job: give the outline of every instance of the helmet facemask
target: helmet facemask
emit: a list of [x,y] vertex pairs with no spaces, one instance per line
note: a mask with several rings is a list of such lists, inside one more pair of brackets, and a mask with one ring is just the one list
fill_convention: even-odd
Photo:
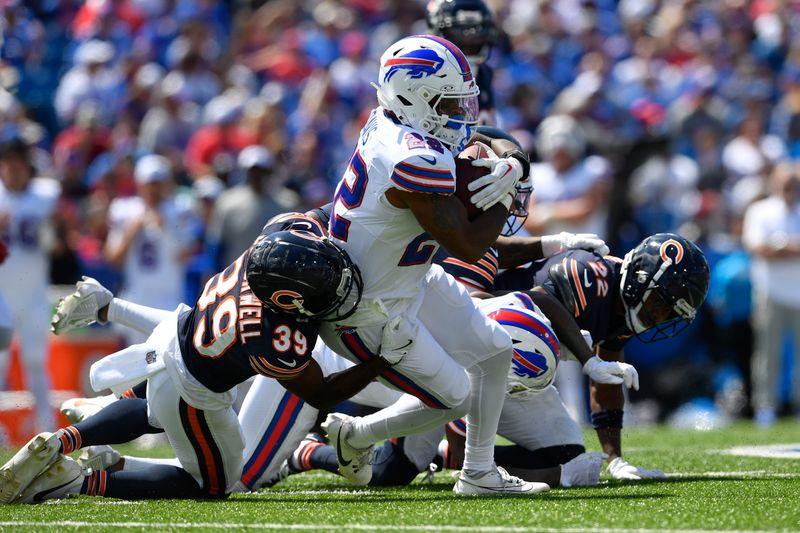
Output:
[[[423,119],[422,128],[443,143],[449,146],[454,153],[458,153],[464,149],[467,140],[471,137],[478,120],[479,108],[477,94],[455,95],[446,93],[435,96],[429,102],[431,112]],[[426,127],[430,123],[430,128]]]
[[530,177],[527,179],[517,184],[516,189],[515,197],[513,201],[501,235],[507,237],[516,234],[523,226],[527,218],[530,199],[533,190]]
[[[669,269],[674,264],[671,258],[663,262],[653,275],[639,268],[632,249],[625,257],[622,268],[621,286],[623,294],[626,324],[640,341],[648,343],[672,337],[684,330],[691,324],[696,315],[697,309],[705,296],[705,291],[689,277],[682,278],[665,276]],[[694,306],[678,293],[688,292],[696,302]]]

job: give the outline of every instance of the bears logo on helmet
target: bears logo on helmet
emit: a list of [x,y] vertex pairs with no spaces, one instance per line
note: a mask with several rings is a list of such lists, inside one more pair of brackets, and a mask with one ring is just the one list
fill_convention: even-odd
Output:
[[625,317],[628,328],[643,342],[651,342],[671,337],[688,327],[694,319],[707,294],[710,275],[708,263],[702,251],[692,242],[677,234],[659,233],[646,238],[626,255],[623,262],[620,279],[620,291],[625,310]]
[[344,319],[354,312],[360,300],[363,284],[358,268],[352,262],[346,252],[327,239],[322,239],[313,234],[300,231],[280,231],[256,240],[249,250],[246,268],[247,281],[255,296],[267,307],[275,311],[312,319],[332,321]]

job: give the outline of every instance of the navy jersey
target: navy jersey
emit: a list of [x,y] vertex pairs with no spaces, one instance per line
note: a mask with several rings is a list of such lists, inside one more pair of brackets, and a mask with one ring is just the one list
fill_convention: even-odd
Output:
[[499,266],[498,253],[494,248],[490,248],[477,263],[470,264],[450,256],[448,252],[441,247],[433,257],[433,262],[440,265],[446,272],[450,274],[459,282],[465,285],[469,291],[480,290],[487,292],[492,290]]
[[611,256],[602,257],[586,250],[568,250],[548,258],[533,262],[528,267],[509,270],[498,276],[495,285],[495,290],[525,290],[539,285],[558,298],[574,316],[580,328],[590,332],[596,344],[613,351],[621,350],[632,334],[626,325],[620,302],[619,286],[621,259]]
[[478,66],[476,77],[476,83],[480,89],[479,100],[479,109],[487,111],[489,110],[493,110],[495,106],[494,95],[492,87],[493,75],[493,70],[487,64],[483,63]]
[[[246,280],[246,267],[249,251],[245,251],[235,262],[209,280],[193,308],[178,318],[178,339],[184,362],[189,371],[202,385],[215,392],[224,392],[254,375],[259,374],[279,379],[292,379],[301,373],[311,361],[311,353],[317,338],[319,324],[274,312],[263,306],[253,293]],[[280,231],[291,229],[308,231],[322,237],[322,228],[313,220],[298,212],[274,217],[265,226],[259,238]]]

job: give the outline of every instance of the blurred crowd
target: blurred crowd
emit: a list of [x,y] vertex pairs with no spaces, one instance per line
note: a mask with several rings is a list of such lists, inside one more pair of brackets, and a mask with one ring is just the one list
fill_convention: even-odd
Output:
[[[271,0],[267,1],[157,0],[5,0],[2,4],[2,61],[0,65],[0,142],[19,138],[27,145],[35,176],[54,179],[61,188],[53,218],[51,283],[69,284],[85,273],[138,302],[167,308],[196,297],[206,278],[246,247],[260,223],[276,213],[328,203],[369,110],[376,105],[373,82],[382,50],[402,36],[427,32],[424,0]],[[647,234],[675,230],[701,244],[711,264],[712,286],[707,306],[691,332],[667,343],[630,348],[630,361],[660,378],[650,391],[677,406],[699,391],[722,396],[731,414],[746,414],[756,340],[750,321],[762,297],[751,298],[751,285],[768,300],[776,291],[791,320],[800,312],[800,295],[784,290],[800,270],[800,232],[795,199],[786,212],[782,231],[761,216],[742,241],[749,205],[798,187],[795,159],[800,149],[800,4],[778,0],[487,0],[496,18],[497,38],[487,63],[493,68],[497,125],[515,134],[534,159],[534,205],[527,229],[532,232],[591,231],[601,234],[620,257]],[[754,405],[766,425],[789,398],[800,411],[800,399],[780,392],[799,388],[782,385],[774,351],[784,346],[779,330],[754,370],[762,388]],[[777,289],[767,273],[777,260],[783,270]]]

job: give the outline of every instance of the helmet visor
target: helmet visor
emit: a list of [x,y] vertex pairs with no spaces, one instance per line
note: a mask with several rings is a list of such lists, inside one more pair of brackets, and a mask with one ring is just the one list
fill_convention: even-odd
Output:
[[454,96],[442,95],[434,107],[435,112],[439,115],[447,118],[444,127],[458,130],[464,125],[472,126],[477,124],[479,109],[478,99],[477,95],[459,96]]

